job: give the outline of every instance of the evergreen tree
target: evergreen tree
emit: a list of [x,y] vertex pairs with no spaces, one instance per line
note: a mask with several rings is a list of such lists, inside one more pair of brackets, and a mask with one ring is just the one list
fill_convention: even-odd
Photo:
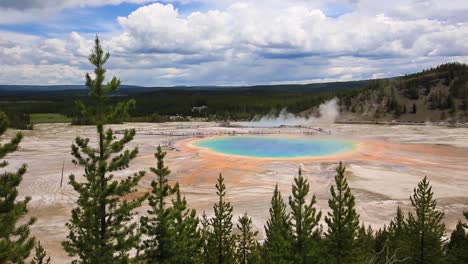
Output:
[[271,206],[269,210],[270,216],[266,223],[265,230],[266,235],[262,250],[262,258],[264,263],[277,263],[279,264],[294,263],[293,244],[293,234],[290,220],[290,216],[286,211],[286,205],[283,200],[281,193],[278,189],[278,185],[276,185],[271,202]]
[[[17,200],[18,196],[17,186],[21,183],[23,175],[26,173],[26,164],[24,164],[14,172],[3,172],[0,176],[0,263],[23,263],[28,256],[35,243],[35,239],[30,236],[30,227],[35,221],[34,217],[23,222],[19,223],[17,222],[28,213],[27,205],[31,197],[27,197],[22,200]],[[4,158],[8,154],[16,151],[22,139],[22,133],[17,133],[8,143],[0,144],[0,159]],[[0,112],[0,137],[7,130],[8,124],[8,117],[2,112]],[[4,160],[0,162],[0,169],[4,168],[8,166],[8,162]]]
[[355,242],[356,246],[354,252],[354,256],[353,263],[368,263],[370,259],[374,256],[374,246],[375,242],[374,233],[370,225],[366,228],[363,224],[359,229],[357,233]]
[[447,98],[446,108],[449,109],[449,113],[453,114],[454,113],[456,112],[456,104],[454,99],[452,95],[449,94]]
[[[464,214],[465,220],[468,220],[468,211],[466,211],[462,214]],[[467,223],[463,225],[465,228],[468,228],[468,223]]]
[[142,233],[149,237],[143,242],[144,258],[149,263],[170,263],[171,258],[176,254],[175,241],[174,235],[171,231],[171,225],[173,221],[173,217],[171,213],[172,208],[166,208],[165,200],[171,195],[175,193],[177,190],[168,184],[167,178],[171,171],[164,165],[164,158],[166,154],[159,145],[155,154],[157,161],[157,168],[151,167],[150,169],[158,178],[151,183],[152,189],[151,194],[148,199],[151,210],[147,210],[149,216],[141,217],[141,225]]
[[409,250],[407,243],[408,240],[407,235],[407,228],[405,219],[402,210],[398,205],[396,217],[390,221],[388,232],[389,245],[389,249],[398,257],[404,257],[409,255],[408,249]]
[[202,233],[198,227],[199,223],[199,219],[196,215],[196,211],[187,209],[187,203],[185,197],[181,197],[179,186],[177,183],[175,187],[176,191],[176,198],[172,202],[172,210],[173,226],[171,230],[176,238],[174,247],[176,251],[172,259],[170,259],[171,263],[187,264],[192,263],[200,263],[201,260],[200,255],[203,244],[202,237]]
[[468,111],[468,95],[465,94],[465,95],[462,102],[461,106],[461,110],[466,111],[464,112]]
[[405,239],[406,230],[404,217],[400,207],[398,207],[397,214],[395,218],[391,220],[389,228],[385,226],[377,231],[375,235],[374,244],[374,253],[370,260],[365,263],[372,264],[380,264],[403,263],[409,259],[409,257],[404,257],[409,254],[402,252],[407,252],[405,245],[406,240]]
[[374,239],[373,251],[374,253],[373,257],[371,259],[370,263],[385,263],[385,259],[387,254],[383,254],[386,249],[387,251],[389,239],[389,233],[387,228],[388,227],[384,225],[384,227],[376,231]]
[[441,122],[442,121],[446,120],[446,116],[445,111],[442,111],[440,118]]
[[237,227],[240,233],[238,237],[237,248],[237,257],[238,263],[242,264],[257,263],[259,262],[258,250],[259,246],[255,238],[258,234],[258,231],[252,231],[252,219],[247,216],[247,212],[244,215],[239,217]]
[[314,206],[316,203],[316,198],[314,194],[308,204],[306,200],[309,190],[309,184],[302,174],[302,170],[299,168],[298,176],[294,178],[294,184],[292,187],[292,196],[289,197],[289,204],[291,208],[291,221],[293,229],[293,239],[294,237],[293,247],[296,254],[296,263],[313,263],[318,261],[317,259],[319,251],[318,244],[320,241],[320,235],[321,231],[318,226],[321,216],[321,212],[317,210]]
[[450,236],[450,240],[447,244],[445,262],[450,263],[457,264],[468,263],[468,235],[465,230],[464,224],[459,221],[455,229]]
[[437,203],[433,198],[432,186],[425,176],[424,178],[414,190],[414,195],[410,197],[411,203],[414,208],[414,214],[409,212],[407,221],[408,239],[411,259],[410,262],[419,264],[440,263],[442,256],[442,239],[445,229],[445,225],[441,222],[443,218],[444,214],[436,209]]
[[111,128],[104,132],[104,126],[108,120],[109,116],[113,115],[115,108],[107,104],[106,99],[110,93],[118,89],[121,81],[114,77],[111,81],[104,85],[106,69],[103,67],[111,54],[104,53],[98,37],[96,37],[94,49],[88,59],[95,67],[93,80],[88,73],[86,77],[86,85],[89,89],[91,98],[89,107],[81,104],[83,110],[93,114],[93,118],[96,124],[98,139],[98,147],[91,146],[88,138],[77,137],[72,145],[73,163],[84,167],[83,179],[78,181],[74,175],[70,175],[70,183],[79,196],[77,202],[78,206],[72,210],[70,221],[66,224],[69,230],[67,240],[62,243],[65,250],[69,255],[76,258],[72,263],[128,263],[130,258],[130,251],[138,246],[140,235],[137,228],[137,223],[132,222],[133,211],[140,206],[146,197],[131,199],[127,198],[135,194],[137,185],[145,172],[139,172],[122,179],[116,179],[112,173],[129,167],[129,163],[137,156],[138,148],[125,149],[126,144],[133,140],[136,130],[125,130],[121,139],[116,139]]
[[233,225],[232,220],[232,214],[233,208],[231,204],[225,201],[226,189],[222,175],[220,174],[217,180],[216,188],[219,199],[217,203],[213,206],[214,212],[214,216],[209,221],[211,229],[207,238],[207,262],[209,263],[226,264],[235,263],[235,237],[232,233],[232,229]]
[[31,264],[50,264],[51,262],[51,258],[47,256],[47,253],[39,241],[35,249],[35,255],[32,261],[31,260]]
[[415,114],[417,113],[417,108],[416,104],[413,103],[412,108],[412,113]]
[[328,203],[331,210],[325,218],[328,228],[327,232],[325,234],[328,246],[328,256],[331,256],[330,263],[342,264],[347,263],[353,263],[353,253],[356,248],[355,238],[359,228],[359,216],[355,209],[355,199],[351,192],[344,175],[345,171],[345,167],[340,163],[336,170],[335,182],[336,186],[331,186],[330,191],[332,196]]
[[208,264],[212,264],[208,261],[210,261],[210,254],[208,246],[208,242],[210,235],[211,231],[210,220],[207,216],[205,212],[203,212],[202,215],[200,223],[201,223],[201,236],[202,246],[201,263]]

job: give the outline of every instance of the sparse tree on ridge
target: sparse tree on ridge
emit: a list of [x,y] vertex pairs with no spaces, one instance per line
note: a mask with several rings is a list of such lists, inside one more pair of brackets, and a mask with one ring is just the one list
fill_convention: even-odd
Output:
[[[23,263],[25,259],[29,256],[32,249],[35,243],[35,239],[30,236],[30,226],[35,222],[35,218],[31,218],[19,224],[19,220],[26,215],[28,211],[27,207],[30,197],[27,197],[22,200],[18,200],[18,192],[17,188],[21,182],[23,176],[26,172],[26,164],[24,164],[14,172],[3,172],[0,176],[0,263]],[[17,133],[7,144],[0,144],[0,159],[13,152],[16,151],[22,139],[22,133]],[[2,112],[0,112],[0,137],[8,129],[8,117]],[[9,163],[4,160],[0,162],[0,169],[5,168]]]
[[440,263],[442,259],[442,240],[445,230],[445,226],[442,222],[444,215],[444,213],[436,209],[437,203],[433,196],[432,188],[428,179],[425,177],[414,190],[414,194],[410,197],[411,203],[414,209],[414,213],[408,213],[407,225],[409,253],[411,258],[409,263],[421,264]]
[[325,218],[328,228],[325,234],[325,237],[328,250],[327,254],[330,261],[329,263],[344,264],[353,262],[353,254],[356,248],[355,238],[359,229],[359,216],[355,209],[355,199],[351,192],[344,174],[346,169],[340,161],[340,165],[336,168],[335,185],[330,187],[331,197],[328,202],[331,212],[329,212]]
[[214,212],[214,216],[209,220],[210,228],[207,238],[207,263],[228,264],[235,263],[235,237],[232,232],[233,223],[232,222],[232,214],[233,208],[231,204],[225,201],[226,189],[222,175],[220,174],[217,180],[216,188],[219,201],[213,206]]
[[269,210],[270,215],[265,227],[265,231],[266,235],[264,243],[262,247],[262,259],[264,263],[275,263],[282,264],[295,263],[293,248],[293,233],[290,220],[290,215],[286,211],[286,205],[276,184],[271,201],[271,206]]
[[293,233],[294,243],[293,241],[294,252],[296,252],[296,263],[317,263],[318,261],[321,230],[319,226],[319,222],[321,217],[321,212],[314,206],[316,203],[316,198],[314,194],[308,204],[306,200],[309,190],[309,184],[302,174],[302,170],[299,168],[298,176],[294,178],[294,183],[292,187],[292,196],[289,197],[289,204],[291,208],[291,222],[293,229]]
[[130,251],[137,248],[140,238],[136,222],[132,221],[134,210],[140,206],[146,197],[130,198],[136,196],[136,188],[145,172],[141,171],[122,179],[116,179],[112,173],[128,168],[130,162],[137,156],[138,148],[126,149],[124,148],[135,137],[135,129],[125,130],[121,138],[117,140],[111,128],[105,131],[104,127],[117,109],[107,104],[108,94],[119,89],[120,81],[115,77],[108,83],[104,84],[106,70],[103,66],[111,55],[103,52],[99,38],[96,36],[94,49],[88,59],[95,67],[93,80],[89,74],[86,75],[86,85],[89,89],[92,104],[86,106],[81,103],[81,110],[92,114],[92,118],[96,124],[98,139],[98,146],[94,148],[88,138],[77,137],[72,145],[73,163],[84,167],[83,179],[78,180],[74,175],[70,175],[70,184],[78,194],[77,207],[72,210],[70,221],[66,224],[69,230],[68,238],[62,243],[66,252],[74,259],[73,263],[127,263],[131,260]]

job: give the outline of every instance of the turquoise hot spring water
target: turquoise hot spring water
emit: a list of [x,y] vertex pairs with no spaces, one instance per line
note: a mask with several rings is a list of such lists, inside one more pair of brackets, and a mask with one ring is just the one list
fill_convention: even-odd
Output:
[[227,136],[225,137],[218,137],[201,140],[194,143],[195,146],[207,148],[212,151],[224,154],[261,158],[294,158],[317,157],[331,155],[341,152],[351,150],[355,147],[355,143],[351,141],[333,139],[315,138],[306,137],[270,136],[265,137],[257,136]]

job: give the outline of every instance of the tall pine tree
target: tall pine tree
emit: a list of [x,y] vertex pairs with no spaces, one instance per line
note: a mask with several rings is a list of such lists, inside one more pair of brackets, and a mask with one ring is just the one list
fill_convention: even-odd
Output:
[[[30,227],[35,221],[34,217],[20,223],[18,221],[28,213],[27,205],[31,198],[29,196],[22,200],[18,200],[18,193],[17,186],[21,183],[23,175],[26,173],[26,165],[24,164],[14,172],[3,172],[0,176],[0,263],[23,263],[28,256],[35,243],[35,239],[30,236]],[[22,139],[22,133],[17,133],[7,144],[0,144],[0,159],[4,158],[8,154],[16,151]],[[2,112],[0,112],[0,137],[8,129],[8,117]],[[4,160],[0,162],[0,169],[4,168],[8,166],[8,162]]]
[[314,194],[308,204],[306,200],[310,188],[309,184],[302,174],[302,170],[299,168],[298,176],[294,178],[294,184],[292,187],[292,196],[289,197],[289,204],[291,208],[291,221],[293,229],[293,239],[294,237],[293,247],[296,254],[296,263],[315,263],[319,262],[319,247],[321,230],[318,225],[321,217],[321,212],[314,207],[316,203],[316,198]]
[[348,263],[353,263],[353,253],[357,247],[356,246],[355,240],[359,227],[359,216],[355,209],[355,199],[351,192],[344,174],[346,169],[340,161],[340,165],[336,168],[335,185],[330,188],[331,196],[332,196],[328,203],[331,210],[325,218],[328,228],[327,232],[325,234],[328,251],[329,263],[343,264]]
[[103,52],[99,38],[96,36],[94,48],[88,60],[95,66],[94,79],[87,73],[86,78],[86,85],[89,89],[90,99],[90,105],[86,106],[81,103],[82,111],[90,113],[97,129],[97,147],[93,147],[88,138],[77,137],[72,145],[73,163],[84,167],[83,179],[78,180],[74,175],[70,175],[70,183],[79,196],[77,202],[78,206],[72,210],[70,221],[66,224],[69,230],[67,240],[62,243],[64,248],[69,255],[75,258],[74,263],[128,263],[130,259],[130,251],[138,247],[140,236],[136,225],[132,220],[134,209],[138,208],[146,197],[131,199],[127,198],[135,194],[137,185],[145,173],[141,171],[123,179],[116,179],[112,173],[129,167],[129,163],[137,156],[138,148],[125,149],[126,144],[133,140],[136,130],[125,130],[122,138],[118,139],[114,136],[112,129],[104,130],[104,126],[120,107],[111,107],[107,102],[108,94],[119,89],[120,81],[115,77],[108,83],[104,84],[106,70],[103,66],[111,55]]
[[235,237],[232,232],[233,225],[232,220],[232,214],[233,208],[231,204],[225,201],[226,189],[222,175],[220,174],[217,180],[216,188],[219,200],[214,206],[214,215],[210,220],[210,231],[207,238],[207,256],[206,263],[228,264],[235,263]]
[[270,215],[265,227],[266,237],[262,249],[262,259],[264,263],[275,263],[282,264],[295,263],[295,255],[293,252],[293,233],[291,223],[290,216],[286,211],[286,205],[278,188],[276,184],[271,202],[271,206],[269,210]]
[[144,257],[148,263],[170,263],[172,257],[176,254],[175,250],[177,250],[174,244],[175,239],[174,235],[170,230],[172,222],[171,208],[166,206],[166,200],[170,195],[174,194],[177,190],[169,184],[167,178],[171,171],[164,164],[164,158],[166,154],[159,145],[155,154],[157,161],[157,168],[153,167],[149,169],[157,176],[157,179],[151,182],[152,191],[149,197],[149,204],[152,210],[148,210],[148,216],[142,217],[141,221],[142,233],[146,235],[147,239],[143,241]]
[[259,248],[258,242],[254,239],[258,235],[258,231],[252,231],[252,219],[245,213],[244,215],[239,217],[237,227],[239,231],[237,246],[237,259],[239,264],[244,264],[259,263],[258,247]]
[[444,215],[442,212],[436,209],[437,203],[433,196],[432,188],[428,179],[425,177],[414,190],[414,194],[410,197],[411,203],[414,209],[414,213],[409,213],[407,221],[408,239],[409,248],[411,249],[409,253],[411,258],[409,263],[421,264],[440,263],[442,259],[442,240],[445,230],[445,226],[442,222]]

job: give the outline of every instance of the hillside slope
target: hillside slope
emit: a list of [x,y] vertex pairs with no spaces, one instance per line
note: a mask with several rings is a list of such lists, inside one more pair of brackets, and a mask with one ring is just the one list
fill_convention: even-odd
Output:
[[459,63],[449,63],[417,73],[396,78],[372,81],[362,88],[340,93],[340,108],[341,116],[340,121],[390,121],[394,120],[406,122],[468,122],[468,65]]

